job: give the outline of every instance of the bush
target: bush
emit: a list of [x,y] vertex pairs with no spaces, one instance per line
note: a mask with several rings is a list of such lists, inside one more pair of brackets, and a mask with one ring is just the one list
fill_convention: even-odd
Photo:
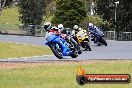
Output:
[[56,12],[54,18],[52,19],[52,23],[57,24],[63,23],[65,26],[66,27],[73,27],[73,25],[78,24],[76,25],[80,24],[81,21],[86,17],[87,13],[86,4],[85,5],[85,0],[57,0],[56,3]]
[[20,19],[22,23],[27,25],[28,24],[36,25],[40,25],[43,19],[43,15],[45,14],[46,0],[20,0],[19,7],[19,12],[21,16],[20,15]]
[[95,25],[104,29],[105,30],[109,30],[110,29],[110,25],[109,22],[105,21],[104,21],[98,16],[87,16],[80,24],[80,25],[83,29],[87,29],[89,23],[93,23]]

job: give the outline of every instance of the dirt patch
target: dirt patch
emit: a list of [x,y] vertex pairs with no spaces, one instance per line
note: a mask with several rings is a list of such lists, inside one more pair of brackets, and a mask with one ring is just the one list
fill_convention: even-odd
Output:
[[9,69],[22,68],[33,67],[42,66],[42,64],[40,63],[0,63],[0,69]]
[[127,63],[132,62],[132,60],[109,60],[111,61],[107,60],[109,61],[105,60],[91,60],[87,61],[80,61],[76,62],[70,61],[66,62],[68,61],[54,61],[48,62],[44,63],[46,62],[40,63],[5,63],[7,62],[3,63],[0,63],[0,69],[8,69],[23,68],[34,67],[48,65],[71,65],[69,64],[73,65],[80,64],[78,65],[83,65],[87,64],[88,66],[88,64],[103,63]]

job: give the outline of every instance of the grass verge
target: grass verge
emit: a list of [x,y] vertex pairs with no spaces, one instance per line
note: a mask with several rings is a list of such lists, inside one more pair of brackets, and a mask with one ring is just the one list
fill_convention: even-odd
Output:
[[19,17],[18,8],[16,7],[9,7],[11,8],[7,8],[3,10],[2,15],[0,15],[0,28],[3,29],[18,29],[18,24],[20,24]]
[[[21,24],[21,21],[19,19],[20,13],[19,15],[18,7],[14,6],[11,6],[13,7],[3,9],[2,15],[0,15],[0,30],[17,30],[21,29],[19,28],[19,24]],[[51,21],[51,20],[53,16],[51,15],[46,15],[48,16],[45,16],[42,18],[46,20],[44,21]]]
[[121,61],[98,61],[72,62],[66,62],[42,63],[13,63],[9,64],[4,63],[0,63],[1,67],[0,65],[0,88],[132,88],[132,83],[128,84],[89,84],[82,86],[78,85],[76,82],[76,74],[80,65],[86,70],[86,73],[91,74],[91,73],[98,74],[104,74],[102,73],[109,74],[128,74],[132,75],[132,61],[129,61],[123,60]]
[[48,55],[52,54],[51,50],[49,48],[40,46],[25,45],[13,43],[0,42],[0,58],[3,58],[1,59],[6,58],[13,58],[24,57],[35,56]]

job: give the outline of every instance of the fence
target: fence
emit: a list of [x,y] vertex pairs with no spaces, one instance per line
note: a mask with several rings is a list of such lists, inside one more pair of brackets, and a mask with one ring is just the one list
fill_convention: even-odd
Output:
[[[132,41],[132,32],[117,32],[115,36],[115,39],[119,41]],[[106,31],[104,32],[106,39],[110,40],[114,40],[114,31]]]
[[[9,24],[5,23],[7,24],[0,24],[0,33],[3,34],[8,34],[23,35],[27,35],[32,36],[30,35],[37,36],[45,36],[45,32],[46,32],[44,29],[43,25],[36,26],[34,25],[29,25],[25,26],[21,24],[17,25],[19,24],[13,24],[15,25]],[[132,32],[116,32],[115,39],[119,41],[132,41]],[[110,40],[114,40],[114,31],[104,31],[104,32],[106,39]]]
[[45,36],[45,31],[43,25],[38,26],[36,25],[37,26],[33,25],[29,25],[25,26],[21,24],[17,25],[19,24],[12,24],[14,25],[8,24],[0,24],[0,33],[3,34],[8,34],[21,35],[27,35],[32,36],[30,35],[37,36]]
[[24,31],[25,33],[23,34],[27,35],[40,36],[45,36],[45,32],[46,32],[44,29],[43,25],[38,25],[40,26],[34,25],[29,25],[25,26],[20,26],[20,29]]
[[104,32],[106,39],[110,40],[114,40],[114,31],[106,31]]

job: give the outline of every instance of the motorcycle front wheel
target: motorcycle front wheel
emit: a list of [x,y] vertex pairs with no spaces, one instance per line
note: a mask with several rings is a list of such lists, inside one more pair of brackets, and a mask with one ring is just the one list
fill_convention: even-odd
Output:
[[85,42],[85,50],[87,50],[91,51],[91,46],[90,48],[89,42]]
[[[51,49],[54,54],[57,58],[62,59],[63,57],[63,55],[61,51],[62,51],[61,46],[60,48],[58,44],[53,44],[52,46],[51,44]],[[58,47],[57,48],[57,46],[58,46]]]

